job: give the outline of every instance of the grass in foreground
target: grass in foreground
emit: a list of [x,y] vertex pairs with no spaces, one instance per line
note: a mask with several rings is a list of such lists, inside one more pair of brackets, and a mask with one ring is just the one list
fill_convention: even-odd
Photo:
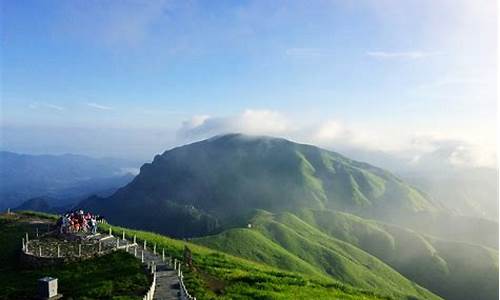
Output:
[[[121,235],[123,230],[130,240],[136,234],[138,243],[146,240],[149,245],[156,244],[159,251],[163,248],[168,256],[182,259],[184,246],[188,246],[192,252],[194,270],[183,269],[186,285],[191,294],[200,300],[207,299],[368,299],[400,299],[404,297],[396,298],[369,290],[358,289],[341,283],[325,276],[311,274],[309,275],[285,271],[213,250],[184,241],[173,239],[154,233],[124,228],[107,224],[100,224],[100,229],[107,232],[110,227],[115,234]],[[36,213],[30,213],[31,216],[43,216]]]
[[136,258],[124,252],[115,252],[111,254],[77,263],[73,263],[61,266],[32,270],[20,268],[19,257],[21,246],[21,239],[26,232],[34,233],[35,226],[24,222],[26,218],[15,215],[0,215],[0,243],[1,247],[0,258],[0,299],[33,299],[37,291],[37,279],[47,276],[58,278],[59,292],[63,294],[65,299],[142,299],[151,280],[145,269]]

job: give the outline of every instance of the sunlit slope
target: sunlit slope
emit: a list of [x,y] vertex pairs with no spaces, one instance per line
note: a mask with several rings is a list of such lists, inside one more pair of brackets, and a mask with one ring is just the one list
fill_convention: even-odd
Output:
[[498,251],[478,244],[451,241],[444,238],[431,237],[412,230],[393,225],[363,219],[349,214],[325,210],[304,210],[298,214],[301,219],[331,236],[338,238],[360,248],[379,258],[408,278],[414,281],[447,299],[498,299]]
[[[367,164],[351,160],[339,154],[313,146],[295,143],[284,139],[267,137],[253,137],[236,134],[230,134],[175,148],[155,157],[153,162],[142,166],[140,174],[128,185],[109,198],[91,198],[81,204],[84,208],[99,212],[113,222],[181,237],[206,235],[228,223],[229,219],[247,214],[255,209],[264,209],[272,212],[289,211],[305,208],[342,210],[373,218],[392,221],[421,212],[434,212],[440,209],[425,195],[386,171]],[[126,216],[133,212],[135,217],[131,219]]]
[[[403,295],[413,296],[419,298],[431,299],[435,297],[431,293],[408,280],[378,259],[359,249],[349,244],[324,234],[293,215],[287,213],[276,216],[268,212],[260,211],[251,219],[252,229],[231,229],[220,234],[196,239],[195,242],[216,249],[253,260],[295,271],[310,273],[312,268],[318,272],[359,288],[374,290],[380,293],[392,295],[396,297]],[[252,245],[248,245],[248,237],[251,237]]]
[[[230,299],[333,299],[371,300],[380,299],[408,299],[404,296],[390,297],[386,294],[380,294],[373,290],[355,288],[321,275],[310,275],[294,272],[290,272],[230,255],[181,240],[174,239],[154,233],[129,229],[105,224],[99,224],[100,229],[107,233],[110,227],[113,233],[121,236],[122,232],[125,233],[126,238],[131,239],[136,236],[138,242],[147,241],[148,245],[156,244],[157,251],[165,250],[166,256],[182,261],[185,247],[189,248],[192,254],[193,269],[189,269],[184,264],[182,268],[185,283],[191,295],[201,300]],[[55,216],[33,212],[22,212],[26,216],[31,217],[48,218],[55,221]],[[19,247],[19,244],[11,243],[10,247]],[[23,235],[25,230],[20,230],[18,234]],[[5,277],[9,277],[9,273],[5,273]],[[125,284],[117,282],[116,285]],[[101,284],[97,280],[96,285]],[[0,244],[1,249],[4,244]]]

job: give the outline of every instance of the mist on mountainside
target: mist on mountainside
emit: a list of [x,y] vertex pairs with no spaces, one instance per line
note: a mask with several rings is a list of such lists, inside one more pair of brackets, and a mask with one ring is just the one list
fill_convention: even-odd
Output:
[[108,198],[92,197],[80,203],[81,207],[104,214],[110,222],[184,238],[194,238],[195,242],[228,253],[289,270],[329,276],[359,287],[368,288],[377,286],[390,289],[391,283],[399,281],[395,271],[442,297],[449,299],[469,299],[475,296],[486,299],[495,299],[498,295],[498,222],[480,217],[460,214],[447,203],[439,201],[422,189],[416,188],[386,170],[310,145],[300,144],[279,138],[227,134],[168,150],[141,167],[141,172],[132,182]]

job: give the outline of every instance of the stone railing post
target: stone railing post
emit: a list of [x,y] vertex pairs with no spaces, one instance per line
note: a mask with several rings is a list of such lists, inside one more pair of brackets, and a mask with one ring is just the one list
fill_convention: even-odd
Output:
[[101,254],[102,250],[102,245],[101,241],[99,241],[98,248],[98,254]]
[[144,252],[142,249],[141,254],[141,262],[144,263]]
[[153,252],[156,256],[156,242],[153,247]]
[[144,240],[143,245],[143,249],[146,250],[147,244],[146,240]]
[[135,246],[134,249],[134,257],[137,257],[137,246]]
[[162,261],[165,262],[165,255],[164,248],[162,248]]
[[111,237],[112,233],[112,230],[110,226],[109,230],[109,234]]
[[22,241],[22,251],[25,252],[26,250],[25,243],[25,239],[23,236]]
[[57,257],[60,258],[61,256],[60,250],[60,246],[61,245],[57,244]]
[[136,235],[134,235],[133,240],[133,244],[136,244]]
[[125,240],[125,233],[126,232],[122,231],[122,240]]

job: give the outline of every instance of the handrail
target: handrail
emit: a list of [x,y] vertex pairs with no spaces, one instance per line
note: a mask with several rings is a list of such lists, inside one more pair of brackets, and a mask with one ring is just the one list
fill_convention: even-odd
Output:
[[[179,281],[180,291],[180,300],[196,300],[196,297],[191,295],[185,285],[181,268],[181,262],[177,262],[175,258],[173,267],[177,272],[177,276]],[[22,238],[22,252],[27,255],[44,258],[64,258],[60,253],[59,245],[57,245],[57,256],[43,256],[40,250],[38,255],[30,249],[29,245],[33,240],[29,239],[28,232],[25,237]],[[134,236],[133,243],[129,241],[124,245],[119,245],[120,237],[115,237],[117,240],[116,246],[104,251],[99,250],[98,254],[106,254],[117,250],[126,249],[128,253],[128,247],[138,247],[136,235]],[[153,275],[153,280],[146,294],[144,295],[143,300],[152,300],[155,292],[156,282],[156,267],[153,262],[150,267],[151,272]],[[156,253],[156,243],[154,246],[154,254],[160,256],[163,262],[171,266],[171,264],[165,256],[165,251],[163,248],[161,255]],[[79,255],[73,257],[82,258],[81,252],[81,248],[79,248]],[[122,233],[122,240],[126,240],[124,231]],[[113,237],[111,227],[109,231],[109,236]]]

